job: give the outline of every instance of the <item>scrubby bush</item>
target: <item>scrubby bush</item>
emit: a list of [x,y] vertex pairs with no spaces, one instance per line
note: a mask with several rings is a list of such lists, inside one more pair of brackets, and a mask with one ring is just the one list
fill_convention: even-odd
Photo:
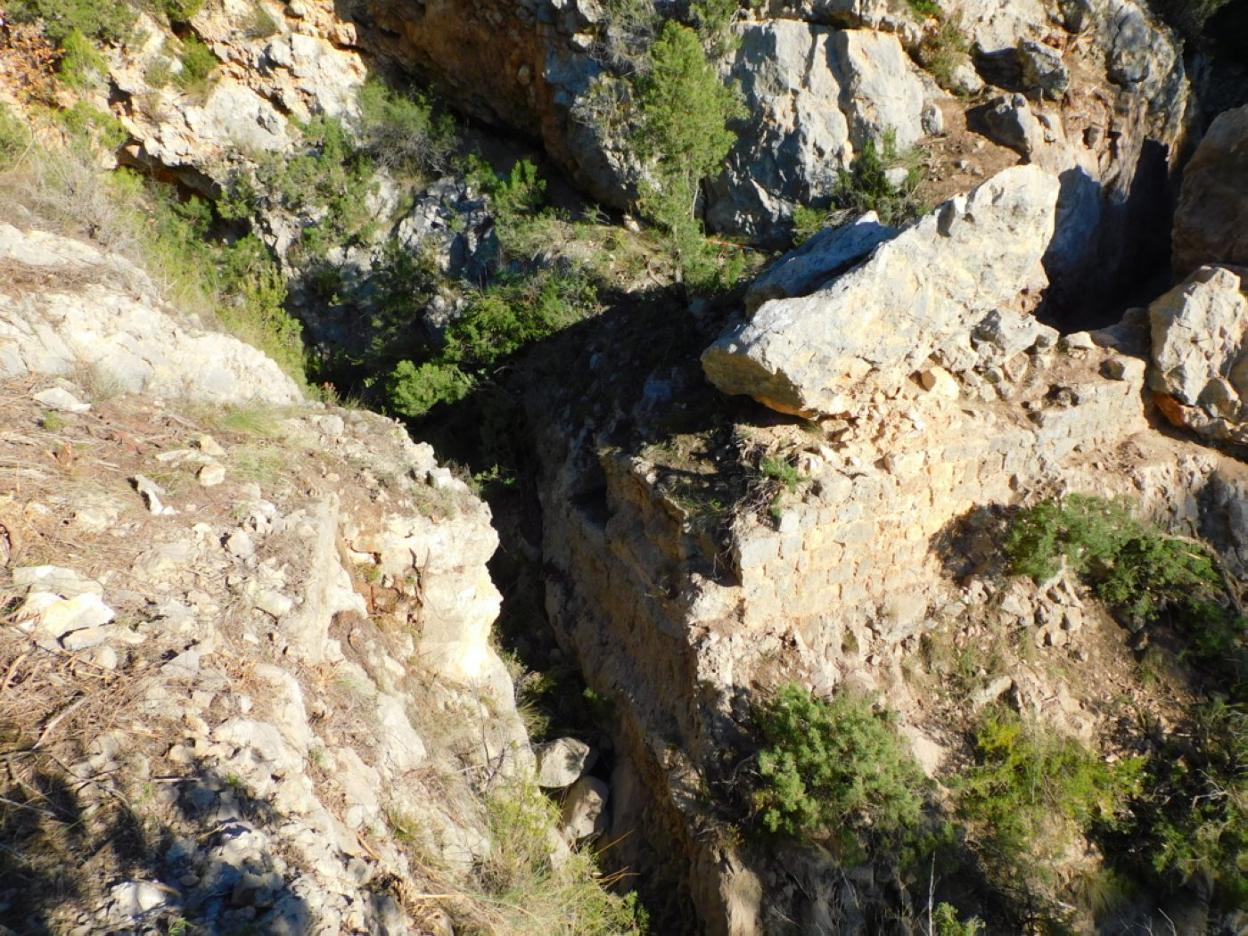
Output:
[[551,833],[559,821],[559,807],[542,793],[533,780],[519,780],[492,795],[486,804],[491,850],[478,871],[483,893],[464,895],[465,931],[497,933],[507,936],[638,936],[647,930],[646,916],[634,895],[622,896],[612,893],[598,871],[592,853],[575,850],[556,866],[552,859]]
[[475,294],[464,312],[446,329],[441,350],[424,363],[402,360],[391,370],[385,384],[389,408],[408,419],[422,417],[437,404],[457,402],[505,359],[530,343],[546,337],[596,311],[597,305],[596,290],[583,274],[575,270],[548,269],[501,282]]
[[164,12],[171,22],[180,23],[187,22],[198,13],[203,6],[204,0],[158,0],[159,7]]
[[319,116],[301,126],[305,151],[296,155],[268,154],[261,159],[254,176],[241,175],[233,180],[229,191],[218,205],[227,218],[248,219],[257,215],[263,207],[285,211],[297,219],[317,221],[302,228],[292,259],[305,263],[322,258],[331,247],[348,245],[371,236],[375,221],[370,208],[375,172],[372,162],[356,145],[344,125],[335,118]]
[[69,107],[55,113],[55,119],[62,126],[74,145],[81,146],[96,145],[105,150],[115,150],[125,143],[129,136],[123,124],[111,114],[100,110],[80,100]]
[[0,172],[11,168],[16,162],[32,145],[33,135],[28,125],[5,105],[0,102]]
[[932,913],[932,923],[930,936],[978,936],[985,928],[983,922],[975,917],[962,921],[955,907],[947,903],[940,903]]
[[402,96],[376,79],[370,79],[359,91],[360,114],[358,134],[362,148],[377,166],[393,171],[419,176],[444,172],[456,144],[455,125],[448,115],[438,114],[428,97],[418,91]]
[[962,87],[955,77],[958,68],[971,60],[969,56],[971,45],[961,26],[960,16],[956,14],[945,15],[938,10],[933,14],[939,21],[939,25],[924,36],[915,53],[916,59],[932,76],[939,86],[956,94],[965,94],[968,89]]
[[188,92],[202,92],[206,87],[210,76],[217,66],[218,61],[211,49],[194,35],[190,35],[183,39],[180,59],[182,68],[174,77],[175,83]]
[[80,31],[74,30],[65,37],[61,45],[61,55],[57,66],[60,79],[70,88],[82,89],[98,83],[107,69],[107,61],[91,41]]
[[1044,581],[1057,573],[1063,561],[1071,571],[1087,580],[1102,599],[1130,621],[1143,623],[1168,607],[1185,607],[1218,594],[1221,581],[1208,551],[1187,541],[1169,537],[1135,519],[1124,502],[1074,494],[1062,500],[1046,501],[1020,512],[1012,522],[1004,545],[1013,572]]
[[921,16],[928,17],[938,17],[943,13],[937,0],[907,0],[909,6],[912,11]]
[[888,714],[877,714],[868,700],[844,691],[829,701],[820,699],[796,684],[785,685],[754,709],[754,720],[763,746],[758,758],[758,777],[751,804],[764,830],[801,839],[826,839],[838,844],[850,857],[859,857],[866,835],[887,835],[918,822],[925,779],[912,755],[893,730]]
[[1176,885],[1202,876],[1212,883],[1218,903],[1229,906],[1248,906],[1248,716],[1243,708],[1216,701],[1195,712],[1189,738],[1173,734],[1151,764],[1148,795],[1137,805],[1137,832],[1144,844],[1139,848],[1163,883]]
[[1073,739],[1062,737],[1036,724],[1025,723],[1016,715],[1005,710],[990,710],[982,717],[975,733],[977,763],[957,777],[955,783],[958,814],[972,825],[973,834],[993,858],[1002,860],[1002,871],[1020,867],[1040,869],[1044,859],[1059,855],[1075,834],[1086,833],[1097,824],[1112,826],[1122,821],[1129,799],[1139,790],[1143,759],[1127,758],[1108,765]]
[[114,43],[121,42],[129,37],[137,17],[136,11],[130,3],[113,0],[11,0],[6,5],[8,14],[14,22],[41,21],[46,35],[57,47],[62,47],[67,37],[76,32],[90,39]]

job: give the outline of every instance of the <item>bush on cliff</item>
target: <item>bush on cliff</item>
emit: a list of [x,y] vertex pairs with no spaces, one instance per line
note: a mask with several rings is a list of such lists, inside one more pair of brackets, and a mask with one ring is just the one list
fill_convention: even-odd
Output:
[[867,834],[888,835],[918,822],[926,780],[910,752],[895,733],[888,714],[877,714],[868,699],[844,692],[829,701],[817,698],[800,686],[788,683],[756,708],[753,716],[764,747],[758,757],[758,781],[751,800],[758,820],[766,831],[801,839],[829,839],[851,857],[860,857]]
[[637,79],[636,90],[641,119],[637,153],[650,165],[650,176],[640,184],[640,202],[643,212],[668,234],[669,245],[686,280],[697,288],[712,285],[717,268],[696,213],[702,180],[716,172],[736,139],[727,124],[744,112],[735,90],[724,84],[708,61],[698,34],[688,27],[668,21],[651,51],[649,71]]

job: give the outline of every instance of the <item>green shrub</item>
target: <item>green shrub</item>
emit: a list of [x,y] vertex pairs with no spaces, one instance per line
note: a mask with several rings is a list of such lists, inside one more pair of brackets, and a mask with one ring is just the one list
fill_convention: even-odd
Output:
[[[924,176],[924,170],[911,154],[898,153],[894,132],[885,132],[881,145],[877,147],[874,141],[868,140],[849,169],[840,171],[832,196],[833,203],[837,208],[858,214],[875,210],[883,224],[901,225],[923,214],[926,208],[915,194]],[[888,176],[889,171],[909,162],[905,179],[899,184],[892,183]]]
[[57,47],[62,47],[67,37],[76,32],[90,39],[113,43],[123,42],[129,37],[137,17],[136,11],[130,3],[113,0],[11,0],[6,6],[9,15],[14,22],[42,21],[45,34]]
[[445,330],[443,350],[421,365],[404,359],[390,373],[385,385],[390,409],[409,418],[418,418],[440,403],[451,403],[463,398],[479,381],[485,379],[500,362],[533,341],[539,340],[593,313],[597,306],[596,290],[579,271],[544,270],[532,275],[505,281],[475,294],[463,314]]
[[785,459],[772,456],[767,456],[760,463],[760,470],[763,476],[780,484],[790,493],[795,493],[802,478],[796,468]]
[[61,46],[61,55],[58,65],[58,73],[62,82],[72,88],[83,89],[98,83],[106,72],[108,67],[107,61],[91,41],[80,31],[74,30],[65,37]]
[[978,936],[985,928],[983,922],[976,917],[962,922],[956,909],[948,903],[939,903],[932,914],[932,926],[930,936]]
[[129,136],[123,124],[111,114],[100,110],[80,100],[69,107],[55,113],[55,118],[76,145],[94,144],[105,150],[116,150],[128,140]]
[[1196,711],[1189,738],[1176,732],[1152,760],[1148,796],[1137,806],[1137,833],[1145,840],[1140,852],[1151,857],[1152,870],[1170,885],[1182,884],[1201,876],[1213,883],[1218,904],[1248,907],[1248,716],[1243,708],[1216,701]]
[[1139,790],[1143,759],[1127,758],[1112,764],[1105,763],[1074,740],[1062,737],[1035,724],[1024,724],[1015,713],[992,709],[982,717],[975,733],[977,763],[955,779],[958,814],[972,825],[975,836],[994,859],[1000,859],[1002,871],[1023,866],[1040,870],[1045,860],[1058,856],[1076,833],[1086,833],[1098,824],[1110,826],[1120,823],[1129,798]]
[[909,6],[912,11],[921,16],[928,17],[940,17],[942,13],[941,8],[937,0],[907,0]]
[[300,384],[306,384],[301,327],[285,310],[286,282],[264,245],[252,235],[231,243],[221,242],[210,236],[215,217],[212,205],[196,197],[181,202],[166,188],[147,183],[133,173],[121,172],[113,175],[117,202],[140,217],[133,227],[139,240],[143,263],[158,281],[163,281],[167,298],[178,307],[214,316],[227,331],[265,352]]
[[198,13],[203,6],[204,0],[158,0],[161,9],[172,23],[183,23],[187,22]]
[[636,80],[636,93],[641,123],[638,137],[639,155],[648,162],[652,176],[640,186],[641,210],[667,232],[670,249],[684,278],[696,287],[713,281],[716,265],[695,214],[702,180],[717,171],[736,139],[727,124],[745,112],[734,89],[724,85],[709,62],[696,32],[674,22],[668,22],[651,50],[649,71]]
[[206,87],[210,76],[217,66],[218,60],[210,48],[194,35],[188,35],[182,42],[182,48],[180,58],[182,69],[173,77],[177,85],[188,92],[202,92]]
[[1143,623],[1171,605],[1183,607],[1220,593],[1220,579],[1209,553],[1195,544],[1168,537],[1134,518],[1124,502],[1073,494],[1060,501],[1046,501],[1020,512],[1012,522],[1004,544],[1012,571],[1042,582],[1059,572],[1063,559],[1069,569],[1089,582],[1098,596],[1128,620]]
[[27,123],[19,116],[15,114],[4,104],[0,102],[0,172],[11,168],[33,144],[33,134]]
[[254,177],[245,175],[235,178],[229,191],[218,205],[224,217],[249,219],[259,212],[263,204],[289,213],[298,219],[317,221],[304,227],[293,255],[298,262],[305,263],[323,257],[329,249],[350,244],[370,237],[375,223],[369,204],[375,173],[370,158],[355,146],[349,133],[338,119],[318,116],[301,127],[306,150],[298,155],[268,154],[261,159]]
[[419,93],[406,96],[396,93],[376,79],[370,79],[359,91],[360,114],[358,132],[362,148],[377,166],[417,176],[444,172],[457,142],[453,121],[446,114],[437,114],[427,97]]
[[903,742],[895,734],[888,715],[875,713],[869,700],[844,692],[829,701],[816,698],[802,687],[788,683],[755,709],[754,717],[763,747],[758,759],[758,779],[751,803],[764,830],[801,839],[830,839],[850,854],[859,857],[866,834],[886,835],[914,825],[919,817],[925,778]]

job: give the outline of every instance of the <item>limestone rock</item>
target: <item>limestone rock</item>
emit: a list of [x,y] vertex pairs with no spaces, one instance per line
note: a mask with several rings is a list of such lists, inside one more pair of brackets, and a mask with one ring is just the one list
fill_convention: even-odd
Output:
[[88,412],[91,408],[90,404],[79,401],[73,394],[60,387],[53,387],[34,393],[33,398],[39,403],[53,410],[78,414]]
[[899,147],[906,148],[924,136],[925,85],[894,35],[866,30],[833,30],[789,18],[740,26],[741,43],[730,74],[739,84],[750,115],[728,158],[725,172],[709,186],[707,220],[714,229],[772,243],[782,240],[784,225],[796,204],[815,202],[831,193],[839,170],[848,166],[862,146],[891,130]]
[[607,783],[595,777],[582,776],[569,787],[562,804],[560,826],[568,840],[573,843],[592,837],[600,837],[607,831],[609,817],[605,809],[610,790]]
[[440,272],[450,277],[461,277],[477,282],[484,280],[493,270],[499,259],[499,243],[484,199],[474,195],[465,183],[450,177],[435,182],[415,203],[409,212],[397,225],[396,237],[413,254],[431,257]]
[[1149,309],[1152,338],[1152,366],[1149,373],[1149,386],[1164,398],[1160,409],[1171,421],[1216,441],[1248,442],[1248,295],[1248,271],[1217,267],[1201,267],[1184,282],[1154,302]]
[[568,787],[577,781],[592,764],[596,757],[592,748],[584,742],[574,738],[561,738],[536,746],[534,751],[537,761],[537,782],[542,787],[555,789]]
[[1248,264],[1248,105],[1222,113],[1215,119],[1184,171],[1181,195],[1175,218],[1173,234],[1173,264],[1176,275],[1184,276],[1203,264]]
[[1028,39],[1020,39],[1016,51],[1021,70],[1024,87],[1034,96],[1057,100],[1069,88],[1070,76],[1059,51],[1043,43]]
[[808,295],[867,256],[877,246],[896,235],[896,229],[880,224],[876,212],[869,212],[846,224],[821,230],[797,248],[781,257],[754,280],[745,294],[746,311],[752,313],[768,300]]
[[766,302],[749,322],[730,330],[702,355],[703,366],[709,380],[725,393],[749,395],[780,412],[837,414],[848,410],[848,392],[861,393],[864,387],[894,387],[911,375],[929,355],[966,337],[984,315],[1017,304],[1021,293],[1044,278],[1038,264],[1053,231],[1058,181],[1033,165],[1008,169],[965,196],[955,198],[876,251],[868,261],[810,297]]
[[991,139],[1027,158],[1044,147],[1044,131],[1039,121],[1031,110],[1026,98],[1020,94],[998,96],[974,113],[986,135]]
[[206,331],[163,304],[152,281],[129,262],[79,241],[40,231],[25,231],[0,222],[0,263],[29,269],[32,275],[61,272],[56,289],[0,292],[0,379],[30,373],[63,375],[83,367],[125,390],[224,403],[258,402],[291,403],[301,400],[301,392],[276,364],[259,351],[230,336]]

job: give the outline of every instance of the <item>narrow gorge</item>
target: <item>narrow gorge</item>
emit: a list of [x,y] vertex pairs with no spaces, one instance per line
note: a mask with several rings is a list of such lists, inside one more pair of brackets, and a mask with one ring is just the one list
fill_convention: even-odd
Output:
[[0,932],[20,934],[783,934],[1248,933],[1248,2],[1225,0],[11,0],[0,5]]

